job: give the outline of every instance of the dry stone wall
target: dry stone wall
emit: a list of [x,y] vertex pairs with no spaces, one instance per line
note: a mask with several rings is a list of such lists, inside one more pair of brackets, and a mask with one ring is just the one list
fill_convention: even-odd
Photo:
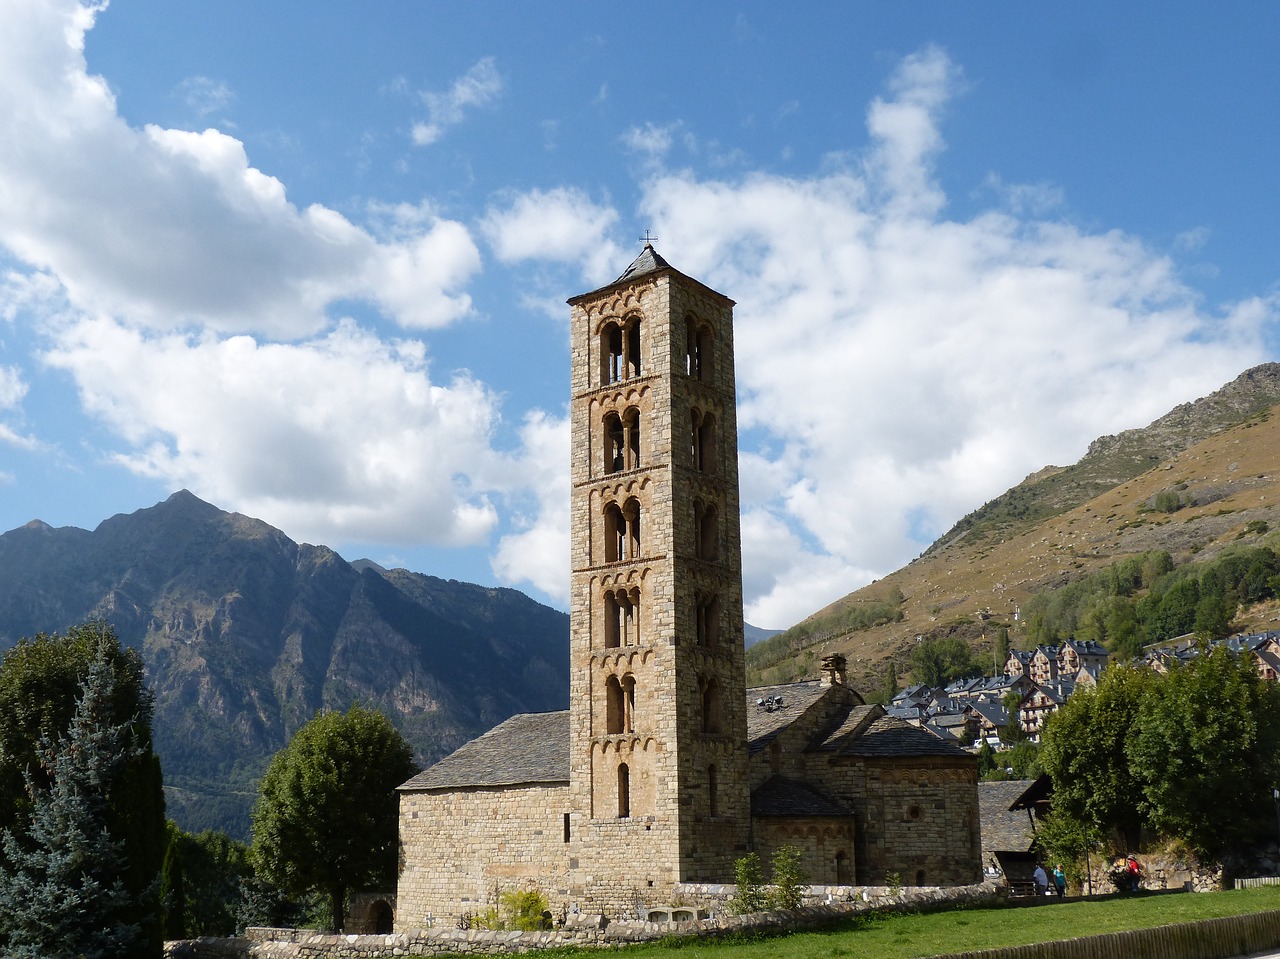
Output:
[[[788,932],[820,927],[851,913],[873,909],[921,909],[964,901],[983,902],[997,897],[995,888],[986,885],[964,889],[903,891],[894,897],[888,889],[854,902],[822,903],[791,911],[678,923],[618,922],[605,924],[584,917],[576,927],[538,933],[432,930],[388,936],[341,936],[314,934],[261,940],[243,939],[193,940],[166,943],[165,959],[381,959],[394,956],[501,955],[565,946],[609,948],[632,942],[651,941],[672,935],[701,936],[752,932]],[[1280,910],[1030,945],[952,954],[934,959],[1094,959],[1121,955],[1129,959],[1222,959],[1267,951],[1280,946]]]

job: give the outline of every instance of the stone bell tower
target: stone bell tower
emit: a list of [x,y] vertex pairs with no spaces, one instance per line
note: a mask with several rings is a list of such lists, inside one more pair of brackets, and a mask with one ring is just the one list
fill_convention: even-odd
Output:
[[732,313],[733,301],[673,269],[649,244],[614,283],[572,299],[571,681],[570,760],[572,823],[566,825],[574,887],[589,900],[624,910],[638,901],[662,901],[677,881],[732,882],[734,861],[748,851],[749,832],[741,562]]

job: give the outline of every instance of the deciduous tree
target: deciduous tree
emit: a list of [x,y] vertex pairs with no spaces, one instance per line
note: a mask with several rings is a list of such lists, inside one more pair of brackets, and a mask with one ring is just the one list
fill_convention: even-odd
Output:
[[1139,706],[1136,733],[1128,739],[1127,750],[1133,776],[1143,783],[1141,806],[1154,830],[1184,839],[1205,861],[1214,862],[1233,846],[1254,836],[1271,823],[1271,790],[1280,775],[1280,689],[1259,679],[1247,657],[1236,657],[1222,645],[1172,670],[1147,690]]
[[1151,672],[1125,666],[1114,666],[1104,671],[1095,689],[1078,690],[1047,721],[1038,760],[1054,782],[1054,806],[1090,828],[1119,828],[1132,848],[1136,848],[1142,825],[1143,782],[1132,771],[1127,747],[1135,728],[1142,699],[1155,681]]
[[913,648],[911,656],[911,677],[918,683],[933,686],[942,686],[955,680],[981,674],[981,669],[975,660],[972,650],[965,640],[955,637],[947,637],[938,639],[922,641]]
[[297,732],[288,745],[274,756],[263,779],[253,818],[253,858],[258,869],[267,880],[298,897],[317,890],[328,898],[334,931],[341,930],[346,897],[349,890],[392,884],[396,875],[398,847],[398,799],[395,789],[415,772],[411,749],[384,715],[355,705],[346,714],[331,712],[319,714]]

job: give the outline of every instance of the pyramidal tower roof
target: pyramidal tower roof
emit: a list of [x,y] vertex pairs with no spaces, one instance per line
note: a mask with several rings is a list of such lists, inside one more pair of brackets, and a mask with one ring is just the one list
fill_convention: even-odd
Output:
[[614,282],[615,283],[670,267],[668,263],[656,252],[650,242],[646,242],[642,251],[630,265]]
[[687,277],[671,266],[662,256],[657,253],[650,241],[646,240],[644,247],[641,252],[618,278],[594,291],[573,296],[566,302],[576,304],[590,297],[596,296],[605,290],[640,277],[668,270],[684,278],[703,287],[732,306],[733,300],[695,280]]

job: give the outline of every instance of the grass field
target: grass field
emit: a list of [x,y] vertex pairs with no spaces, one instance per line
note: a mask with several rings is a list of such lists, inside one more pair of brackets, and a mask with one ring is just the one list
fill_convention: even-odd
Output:
[[[1280,909],[1280,886],[1200,894],[1183,893],[1046,904],[1042,906],[969,909],[927,914],[907,914],[854,918],[827,930],[752,941],[715,941],[692,939],[622,949],[628,959],[767,959],[823,959],[846,956],[858,959],[913,959],[965,951],[1062,939],[1255,912]],[[541,955],[568,955],[570,949]]]

